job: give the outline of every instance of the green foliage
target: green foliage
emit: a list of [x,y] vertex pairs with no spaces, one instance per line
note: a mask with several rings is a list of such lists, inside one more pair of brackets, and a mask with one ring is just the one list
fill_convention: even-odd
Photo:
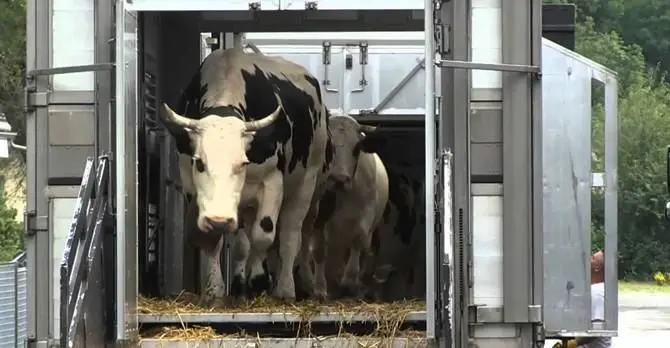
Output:
[[20,144],[25,144],[25,118],[23,102],[23,91],[25,71],[26,49],[26,13],[25,0],[0,0],[0,107],[2,107],[13,130],[19,133],[15,141]]
[[16,214],[16,210],[10,207],[6,203],[6,198],[4,190],[0,190],[0,262],[4,261],[8,261],[15,257],[23,249],[22,232],[22,226],[15,220]]

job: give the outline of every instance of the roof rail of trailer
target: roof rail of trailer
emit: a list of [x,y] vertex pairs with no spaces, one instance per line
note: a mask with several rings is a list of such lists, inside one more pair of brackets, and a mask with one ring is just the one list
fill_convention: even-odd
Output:
[[106,156],[100,156],[97,161],[91,157],[87,159],[69,233],[64,250],[60,271],[60,347],[74,347],[78,337],[80,323],[84,317],[97,316],[104,321],[104,311],[100,310],[92,313],[87,313],[92,308],[104,308],[96,306],[91,306],[91,301],[103,301],[105,297],[95,293],[102,291],[104,278],[103,274],[106,270],[101,265],[103,233],[109,221],[109,193],[110,159]]

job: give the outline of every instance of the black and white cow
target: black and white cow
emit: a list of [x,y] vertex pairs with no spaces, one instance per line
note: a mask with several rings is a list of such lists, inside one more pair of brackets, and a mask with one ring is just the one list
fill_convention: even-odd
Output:
[[[333,160],[326,174],[325,191],[318,203],[318,207],[311,236],[308,232],[302,237],[313,242],[314,278],[314,286],[313,295],[319,299],[327,299],[329,294],[338,297],[345,295],[357,295],[361,293],[360,275],[361,261],[369,253],[372,234],[381,220],[388,198],[388,176],[384,165],[376,153],[380,138],[375,132],[375,127],[360,124],[352,117],[345,115],[335,115],[330,118],[329,125],[334,152]],[[302,255],[310,254],[308,243],[303,243]],[[301,267],[309,267],[307,259],[301,261]],[[301,274],[301,278],[310,276]]]
[[372,247],[373,261],[369,263],[363,273],[363,281],[368,298],[384,301],[393,301],[411,298],[423,298],[425,294],[426,269],[425,260],[425,206],[424,202],[425,192],[423,182],[404,172],[400,168],[387,166],[389,178],[389,199],[383,215],[383,219],[373,234]]
[[[233,286],[243,284],[255,291],[268,290],[269,282],[263,263],[278,231],[280,264],[273,296],[284,299],[295,299],[295,287],[292,270],[301,244],[301,229],[316,187],[317,179],[332,157],[332,147],[329,141],[327,111],[323,103],[319,82],[304,67],[279,57],[272,57],[256,53],[245,53],[239,48],[214,51],[205,59],[183,94],[178,114],[164,104],[163,122],[175,139],[180,158],[181,177],[185,189],[195,197],[191,209],[197,209],[197,221],[193,240],[204,252],[209,264],[207,287],[203,292],[203,300],[209,301],[223,297],[225,288],[218,259],[222,248],[222,233],[234,234],[236,239]],[[241,225],[245,233],[235,233]]]

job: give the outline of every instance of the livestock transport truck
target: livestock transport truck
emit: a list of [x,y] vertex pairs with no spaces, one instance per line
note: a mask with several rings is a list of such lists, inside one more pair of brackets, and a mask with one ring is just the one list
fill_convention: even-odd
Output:
[[[176,0],[27,0],[27,131],[28,191],[25,238],[28,270],[28,347],[91,347],[114,346],[167,347],[483,347],[540,347],[552,340],[587,336],[615,336],[617,331],[617,157],[617,86],[615,73],[574,53],[574,6],[543,6],[539,0],[258,1]],[[388,133],[387,148],[379,153],[385,163],[414,176],[424,190],[416,205],[426,213],[417,234],[425,241],[425,276],[421,277],[424,296],[393,303],[252,304],[223,310],[199,307],[174,297],[185,291],[197,292],[200,286],[198,255],[186,240],[183,221],[185,207],[173,141],[156,117],[160,102],[176,105],[181,92],[208,51],[252,43],[266,55],[279,55],[303,65],[320,79],[327,106]],[[605,194],[605,322],[597,326],[590,321],[591,195],[595,184]],[[593,80],[604,86],[604,170],[592,170],[591,93]],[[411,255],[397,255],[410,263]]]

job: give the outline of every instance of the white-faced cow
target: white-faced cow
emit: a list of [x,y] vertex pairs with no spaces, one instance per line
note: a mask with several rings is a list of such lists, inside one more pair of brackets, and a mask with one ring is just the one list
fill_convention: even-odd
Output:
[[[207,285],[202,295],[206,302],[223,297],[225,288],[218,259],[222,248],[222,233],[233,234],[237,237],[233,287],[251,287],[252,292],[269,289],[269,280],[263,265],[267,252],[279,230],[279,256],[281,260],[273,295],[283,299],[295,299],[293,265],[301,244],[301,228],[311,202],[318,176],[332,156],[327,127],[327,112],[323,104],[319,82],[303,67],[284,59],[255,53],[245,53],[239,48],[213,51],[203,62],[182,96],[182,104],[177,114],[164,104],[163,122],[174,137],[180,156],[180,169],[184,187],[194,198],[197,215],[194,243],[204,251],[210,267]],[[244,226],[244,233],[235,233],[240,225]]]
[[[325,173],[326,180],[321,190],[326,192],[320,197],[312,232],[303,234],[304,239],[313,241],[314,279],[313,295],[320,299],[324,299],[331,295],[338,297],[345,294],[358,295],[360,291],[360,264],[362,257],[369,252],[372,234],[382,217],[388,198],[388,178],[384,164],[375,152],[379,137],[375,132],[375,127],[362,125],[350,116],[333,115],[328,122],[334,151],[333,161]],[[311,255],[310,243],[303,243],[302,256]],[[305,257],[301,262],[300,269],[309,268],[309,258]],[[307,272],[300,272],[300,278],[311,277]]]
[[384,212],[382,221],[374,232],[372,244],[372,250],[373,260],[363,272],[363,281],[369,299],[381,301],[392,301],[410,298],[421,298],[425,296],[425,230],[424,187],[422,181],[417,180],[407,173],[403,173],[399,168],[388,167],[389,183],[390,190],[388,203]]

